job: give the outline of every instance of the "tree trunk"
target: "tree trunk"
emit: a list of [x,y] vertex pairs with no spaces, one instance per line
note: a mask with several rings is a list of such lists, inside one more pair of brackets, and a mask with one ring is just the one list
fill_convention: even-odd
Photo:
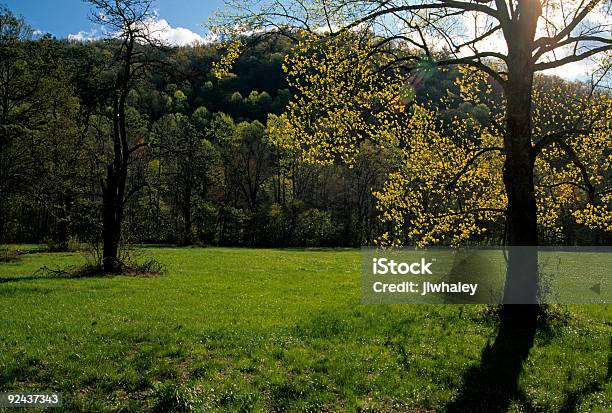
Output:
[[127,133],[125,115],[125,101],[128,87],[124,87],[121,96],[115,100],[114,111],[114,121],[113,144],[114,158],[112,163],[107,166],[107,175],[105,185],[103,185],[103,266],[104,272],[111,273],[120,270],[120,263],[118,252],[121,235],[126,180],[129,160],[128,155]]
[[192,235],[191,231],[192,223],[192,198],[192,193],[191,184],[187,183],[185,189],[184,195],[183,212],[183,221],[184,225],[182,241],[182,245],[190,245],[192,242]]
[[118,251],[121,234],[121,223],[118,219],[119,215],[118,210],[121,201],[118,198],[118,192],[117,177],[112,164],[107,166],[107,176],[103,191],[103,252],[102,263],[104,272],[109,273],[115,272],[119,270],[119,262]]
[[57,209],[58,211],[56,218],[56,233],[55,235],[57,244],[55,250],[64,252],[69,250],[69,245],[70,234],[69,221],[69,215],[68,211],[70,207],[71,202],[63,196],[61,203],[61,207]]
[[535,200],[533,161],[531,157],[531,79],[513,83],[509,84],[507,123],[508,129],[505,141],[506,158],[504,168],[504,181],[508,199],[507,225],[508,269],[504,300],[505,303],[535,303],[537,291],[537,250],[523,247],[536,247],[538,243],[536,199]]
[[130,90],[132,70],[131,68],[135,39],[131,31],[124,43],[126,49],[124,59],[122,63],[123,67],[122,71],[118,74],[116,86],[117,91],[113,103],[113,162],[107,166],[107,174],[106,181],[103,185],[103,269],[107,274],[120,270],[120,263],[118,253],[119,245],[121,238],[121,228],[123,220],[123,215],[130,154],[127,132],[126,110],[127,98]]
[[[534,184],[534,161],[532,157],[532,125],[531,118],[534,65],[532,57],[532,51],[536,25],[541,12],[538,8],[539,4],[536,0],[525,0],[519,2],[520,17],[514,24],[508,40],[508,81],[506,89],[507,101],[506,124],[507,128],[504,144],[506,155],[504,167],[504,183],[508,198],[507,225],[508,264],[504,296],[504,304],[536,304],[538,292],[538,260],[536,248],[538,244],[537,211]],[[522,317],[528,314],[531,321],[535,320],[536,308],[511,308],[505,307],[504,313],[509,314],[516,313]]]

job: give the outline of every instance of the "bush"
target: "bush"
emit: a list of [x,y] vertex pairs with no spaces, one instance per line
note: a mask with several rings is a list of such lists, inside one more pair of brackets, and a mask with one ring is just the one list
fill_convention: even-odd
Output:
[[330,212],[315,209],[309,209],[299,214],[296,225],[296,239],[301,246],[313,247],[316,246],[334,246],[337,236],[337,229],[332,221]]
[[18,255],[16,251],[12,250],[5,246],[0,246],[0,262],[8,263],[9,262],[13,262],[18,260]]
[[195,238],[198,243],[203,244],[214,244],[218,242],[217,225],[219,217],[219,210],[213,204],[205,202],[196,204],[193,213],[193,224],[195,228]]
[[248,211],[243,209],[227,206],[220,209],[220,218],[221,224],[219,244],[228,246],[243,245],[244,241],[245,223],[249,223],[251,217]]
[[289,238],[291,230],[291,222],[290,215],[287,210],[277,203],[272,203],[269,207],[266,218],[267,222],[265,237],[261,237],[260,244],[267,246],[281,246],[289,244]]

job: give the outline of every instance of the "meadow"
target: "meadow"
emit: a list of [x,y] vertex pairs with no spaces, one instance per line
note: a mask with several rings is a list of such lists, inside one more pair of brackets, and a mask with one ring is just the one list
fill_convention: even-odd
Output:
[[[0,264],[0,391],[55,391],[64,393],[63,411],[343,411],[412,412],[441,411],[461,392],[467,371],[479,365],[484,350],[495,339],[498,321],[492,308],[482,305],[360,305],[360,252],[352,249],[315,249],[163,248],[141,248],[140,254],[155,258],[168,268],[165,275],[151,277],[117,276],[77,278],[50,277],[38,270],[42,267],[60,268],[85,262],[80,253],[34,253],[22,255],[18,261]],[[519,379],[520,396],[510,404],[510,411],[610,411],[612,407],[612,305],[584,305],[553,307],[547,325],[539,330]]]

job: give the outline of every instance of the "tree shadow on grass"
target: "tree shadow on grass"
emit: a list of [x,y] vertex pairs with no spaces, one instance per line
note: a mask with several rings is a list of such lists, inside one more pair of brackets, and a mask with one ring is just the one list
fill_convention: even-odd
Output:
[[278,247],[273,249],[281,251],[296,252],[329,252],[333,253],[342,252],[349,252],[357,250],[357,248],[347,247]]
[[577,390],[570,392],[566,394],[565,402],[559,411],[562,413],[569,413],[578,411],[578,408],[583,400],[588,396],[595,393],[603,391],[603,384],[597,381],[591,381],[586,384]]
[[117,276],[146,277],[149,278],[164,275],[166,274],[166,267],[162,264],[155,260],[150,259],[140,263],[131,263],[115,273],[107,273],[98,265],[87,264],[79,266],[71,266],[64,268],[51,268],[44,266],[30,275],[13,277],[0,277],[0,284],[26,281],[52,279],[73,279],[96,278],[107,278]]
[[28,275],[28,276],[6,277],[0,277],[0,284],[7,283],[12,283],[17,282],[28,281],[44,279],[48,279],[51,277],[47,277],[32,275]]
[[608,354],[608,372],[606,375],[606,380],[610,381],[611,379],[612,381],[612,337],[610,337],[610,351]]
[[[595,380],[591,380],[577,389],[564,393],[564,402],[558,410],[561,413],[571,413],[579,411],[580,405],[590,396],[596,393],[604,391],[604,385],[602,381]],[[541,407],[539,408],[527,400],[527,398],[522,391],[518,398],[520,404],[524,411],[531,412],[543,411]]]
[[39,280],[62,279],[66,280],[69,279],[96,278],[107,278],[115,275],[106,275],[100,272],[96,273],[79,272],[77,271],[72,272],[67,270],[59,269],[61,270],[52,270],[52,272],[47,272],[45,267],[29,275],[10,277],[0,277],[0,284]]
[[521,398],[518,383],[523,363],[527,359],[530,350],[533,346],[537,327],[537,317],[533,315],[536,310],[527,306],[520,306],[526,308],[522,317],[519,310],[510,316],[502,315],[498,333],[492,346],[488,343],[483,351],[480,364],[468,370],[465,376],[464,384],[456,398],[447,407],[447,412],[506,412],[512,400]]

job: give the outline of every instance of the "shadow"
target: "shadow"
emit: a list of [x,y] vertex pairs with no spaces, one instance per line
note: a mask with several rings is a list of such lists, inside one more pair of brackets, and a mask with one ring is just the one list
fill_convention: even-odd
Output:
[[122,262],[120,267],[117,271],[109,272],[105,271],[100,265],[90,264],[68,266],[64,268],[50,268],[45,265],[30,275],[18,277],[0,277],[0,283],[48,279],[64,279],[107,278],[116,276],[131,277],[140,277],[151,278],[165,275],[167,270],[163,264],[154,259],[148,259],[139,263],[134,260],[126,260]]
[[575,391],[570,392],[566,394],[566,399],[563,405],[558,412],[565,413],[577,412],[580,404],[585,398],[594,393],[603,391],[603,385],[597,381],[593,381],[588,383],[579,389]]
[[69,280],[91,278],[106,278],[113,277],[120,274],[104,274],[99,270],[90,268],[86,266],[80,267],[70,267],[66,269],[51,269],[45,266],[29,275],[12,277],[0,277],[0,284],[7,283],[12,283],[25,281],[44,280]]
[[498,333],[492,346],[488,343],[482,353],[480,364],[468,370],[464,377],[464,383],[457,396],[447,407],[447,412],[506,412],[511,402],[520,398],[518,383],[523,363],[527,359],[530,350],[533,346],[537,327],[538,306],[532,305],[507,305],[502,308],[501,318]]
[[44,279],[50,279],[51,277],[40,276],[28,275],[30,276],[14,277],[0,277],[0,284],[5,283],[11,283],[15,282],[28,281]]
[[204,245],[198,245],[194,244],[186,245],[182,245],[167,243],[158,243],[160,244],[152,243],[145,243],[147,244],[142,244],[132,245],[136,248],[148,249],[163,248],[181,248],[185,249],[190,248],[208,248],[208,246]]
[[[581,403],[590,396],[596,393],[604,391],[604,386],[601,382],[595,381],[589,381],[578,389],[564,393],[564,403],[559,407],[558,412],[561,413],[572,413],[582,411],[580,408]],[[541,412],[542,408],[533,405],[527,398],[523,391],[517,398],[521,411],[528,412]]]
[[353,251],[358,250],[357,248],[345,247],[277,247],[275,248],[259,248],[262,249],[269,249],[281,251],[296,252],[331,252],[335,253],[340,252]]
[[107,275],[81,275],[59,276],[39,276],[33,275],[17,277],[0,277],[0,285],[3,284],[22,282],[26,281],[45,280],[66,280],[89,279],[102,278],[107,279],[115,277],[121,275],[112,274]]
[[608,372],[606,375],[606,380],[610,381],[611,379],[612,381],[612,337],[610,337],[610,351],[608,354]]

